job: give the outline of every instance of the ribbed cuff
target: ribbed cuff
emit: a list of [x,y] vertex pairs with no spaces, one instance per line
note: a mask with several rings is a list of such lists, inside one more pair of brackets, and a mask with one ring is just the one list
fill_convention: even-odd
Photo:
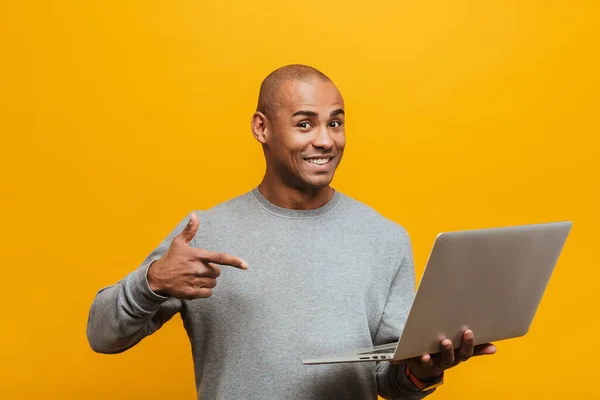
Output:
[[437,389],[435,388],[425,391],[421,391],[409,378],[406,374],[405,367],[406,369],[406,364],[399,364],[396,370],[396,377],[401,386],[414,393],[416,397],[412,398],[421,398],[426,396],[434,392]]
[[127,281],[129,292],[136,304],[141,308],[146,311],[152,312],[157,310],[162,303],[169,299],[169,297],[162,296],[155,293],[150,288],[147,277],[148,269],[155,260],[154,260],[140,267],[132,273]]
[[405,372],[406,365],[404,364],[397,364],[396,367],[395,373],[397,381],[402,387],[406,389],[415,392],[419,392],[420,394],[420,390],[414,385],[406,375]]

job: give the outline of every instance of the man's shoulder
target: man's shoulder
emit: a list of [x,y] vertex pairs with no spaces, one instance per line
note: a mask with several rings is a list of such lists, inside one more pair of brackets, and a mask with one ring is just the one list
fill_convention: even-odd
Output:
[[383,215],[373,207],[363,202],[353,198],[345,194],[341,194],[341,198],[342,208],[346,218],[353,220],[352,222],[359,224],[360,227],[367,230],[376,231],[380,233],[392,235],[396,237],[400,236],[408,240],[408,233],[404,226],[397,222]]
[[248,191],[234,197],[217,204],[213,206],[205,212],[213,214],[230,213],[229,212],[247,208],[251,204],[253,203],[253,196],[252,191]]
[[253,196],[251,190],[233,197],[205,209],[198,209],[194,210],[199,216],[203,216],[205,218],[224,218],[242,213],[247,213],[248,207],[252,205],[253,201],[252,196]]

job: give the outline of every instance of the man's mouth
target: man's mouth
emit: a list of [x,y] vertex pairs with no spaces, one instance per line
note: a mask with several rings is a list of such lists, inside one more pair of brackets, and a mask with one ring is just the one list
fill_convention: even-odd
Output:
[[312,164],[320,165],[324,165],[331,161],[333,157],[329,157],[325,158],[308,158],[304,160]]

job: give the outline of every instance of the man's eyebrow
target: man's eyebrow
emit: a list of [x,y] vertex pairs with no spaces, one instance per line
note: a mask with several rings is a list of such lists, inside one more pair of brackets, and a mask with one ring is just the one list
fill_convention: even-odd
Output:
[[[313,111],[301,110],[292,114],[292,117],[298,116],[300,115],[310,117],[318,117],[318,113],[317,113]],[[345,115],[345,114],[344,110],[340,108],[335,110],[330,113],[330,117],[333,117],[339,115]]]
[[336,109],[330,113],[330,117],[333,117],[339,115],[345,115],[345,113],[343,109]]
[[318,115],[317,113],[312,111],[301,110],[292,114],[292,117],[298,116],[300,115],[310,117],[317,117]]

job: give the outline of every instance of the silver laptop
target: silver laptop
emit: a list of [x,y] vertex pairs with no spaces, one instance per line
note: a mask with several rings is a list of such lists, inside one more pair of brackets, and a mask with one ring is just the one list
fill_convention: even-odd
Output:
[[476,345],[522,336],[528,332],[539,304],[572,226],[572,221],[441,233],[436,238],[405,325],[397,342],[302,360],[303,364],[319,364],[407,359],[427,353],[439,353],[440,340],[450,338],[456,348],[460,347],[463,331],[468,328],[474,332]]

